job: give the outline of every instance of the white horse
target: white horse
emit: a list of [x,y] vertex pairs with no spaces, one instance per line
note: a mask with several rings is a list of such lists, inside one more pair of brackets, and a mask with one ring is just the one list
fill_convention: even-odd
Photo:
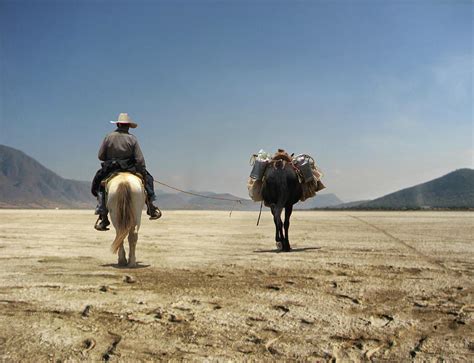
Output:
[[[107,197],[107,207],[109,211],[112,223],[116,230],[116,236],[111,248],[113,253],[118,253],[118,264],[121,266],[136,267],[135,247],[137,243],[142,211],[145,203],[145,192],[143,184],[139,177],[127,172],[122,172],[115,176],[108,182],[106,187]],[[123,243],[128,234],[129,254],[128,265]]]

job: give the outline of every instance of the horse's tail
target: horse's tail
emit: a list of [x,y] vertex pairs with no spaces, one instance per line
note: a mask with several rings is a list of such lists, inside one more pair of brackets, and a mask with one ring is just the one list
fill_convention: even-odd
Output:
[[112,253],[117,253],[119,249],[123,244],[123,241],[128,234],[131,228],[133,228],[135,224],[135,219],[134,212],[132,206],[132,194],[130,184],[127,182],[121,182],[118,186],[116,193],[116,229],[116,236],[114,241],[111,246]]

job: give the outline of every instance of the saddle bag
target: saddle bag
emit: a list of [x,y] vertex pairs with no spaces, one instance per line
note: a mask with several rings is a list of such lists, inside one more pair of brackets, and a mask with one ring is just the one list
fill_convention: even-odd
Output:
[[324,184],[321,181],[322,174],[316,165],[314,159],[310,156],[306,154],[301,154],[293,158],[293,163],[299,171],[301,176],[302,195],[300,201],[303,201],[307,199],[315,196],[317,192],[325,188]]
[[267,162],[262,160],[256,159],[253,165],[253,166],[252,170],[250,174],[250,178],[260,181],[263,179],[264,173],[268,163]]
[[295,158],[294,163],[297,168],[301,173],[303,179],[302,182],[305,183],[311,182],[314,180],[313,169],[313,165],[311,163],[311,159],[306,155],[302,155]]
[[263,201],[262,193],[263,179],[269,160],[270,160],[268,154],[262,150],[260,150],[259,153],[252,156],[251,161],[252,169],[248,181],[248,185],[247,185],[250,198],[254,201]]
[[263,179],[264,175],[267,165],[267,161],[262,161],[257,159],[254,163],[250,176],[248,180],[248,185],[247,185],[250,198],[254,201],[260,201],[263,199],[262,194]]

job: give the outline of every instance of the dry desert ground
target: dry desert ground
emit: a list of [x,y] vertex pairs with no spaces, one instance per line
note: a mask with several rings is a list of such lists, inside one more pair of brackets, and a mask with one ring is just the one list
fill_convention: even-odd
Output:
[[258,212],[219,212],[197,211],[165,211],[162,219],[155,221],[143,220],[137,248],[139,267],[135,269],[119,268],[109,248],[115,232],[97,232],[92,228],[95,218],[90,211],[36,210],[0,210],[0,362],[69,361],[155,361],[159,360],[228,361],[256,360],[345,361],[474,361],[474,283],[474,214],[467,212],[297,212],[293,214],[290,235],[293,252],[276,254],[273,223],[269,211],[264,211],[260,226],[255,226]]

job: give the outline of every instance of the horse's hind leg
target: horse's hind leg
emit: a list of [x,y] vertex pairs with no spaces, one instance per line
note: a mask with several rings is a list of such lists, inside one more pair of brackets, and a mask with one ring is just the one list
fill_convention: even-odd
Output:
[[279,232],[278,233],[277,222],[275,213],[275,207],[273,206],[271,206],[271,211],[274,221],[276,234],[275,235],[275,241],[278,242],[280,241]]
[[134,227],[129,233],[128,237],[129,247],[129,258],[128,267],[136,267],[136,261],[135,250],[138,238],[138,233],[136,232]]
[[123,244],[123,242],[120,248],[119,247],[118,256],[118,264],[119,266],[123,266],[127,265],[127,262],[125,250]]
[[289,241],[289,237],[288,233],[290,224],[290,218],[292,213],[293,205],[285,207],[285,216],[284,227],[285,235],[283,241],[283,250],[289,252],[291,249]]
[[282,208],[276,206],[271,208],[272,214],[273,214],[276,231],[275,239],[277,247],[278,250],[282,250],[284,246],[283,243],[284,238],[283,233],[283,223],[281,219]]

